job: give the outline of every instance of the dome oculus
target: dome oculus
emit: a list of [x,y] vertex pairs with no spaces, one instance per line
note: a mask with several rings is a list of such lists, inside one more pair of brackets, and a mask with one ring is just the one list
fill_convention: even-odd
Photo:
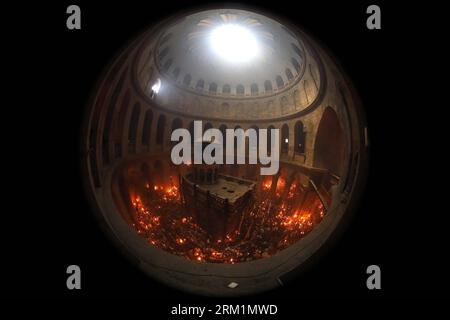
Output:
[[257,56],[259,52],[259,47],[256,39],[250,30],[236,24],[224,24],[212,30],[210,37],[210,41],[213,51],[225,61],[235,63],[246,62]]

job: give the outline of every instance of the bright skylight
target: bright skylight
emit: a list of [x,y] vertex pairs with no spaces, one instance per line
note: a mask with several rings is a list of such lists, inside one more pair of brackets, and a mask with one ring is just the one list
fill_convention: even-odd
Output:
[[255,36],[247,28],[234,24],[224,24],[214,29],[213,29],[210,36],[212,50],[227,62],[237,63],[246,62],[257,56],[259,51],[259,47]]

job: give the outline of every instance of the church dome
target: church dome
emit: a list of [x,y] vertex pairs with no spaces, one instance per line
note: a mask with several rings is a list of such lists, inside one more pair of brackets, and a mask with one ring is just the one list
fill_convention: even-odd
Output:
[[[155,59],[156,66],[170,79],[182,88],[213,96],[217,95],[235,97],[239,96],[250,97],[269,95],[273,93],[282,91],[296,83],[303,75],[305,64],[305,49],[298,36],[281,24],[267,17],[251,12],[240,10],[211,10],[190,15],[173,23],[161,36],[156,46]],[[238,91],[243,87],[243,92]]]
[[319,95],[321,84],[321,65],[314,50],[307,42],[306,37],[294,27],[290,29],[281,23],[260,14],[242,10],[216,9],[196,13],[172,19],[163,27],[146,33],[144,44],[139,51],[136,68],[140,87],[145,95],[151,96],[154,83],[160,84],[157,103],[190,114],[208,115],[212,118],[226,118],[271,119],[303,111],[312,105]]

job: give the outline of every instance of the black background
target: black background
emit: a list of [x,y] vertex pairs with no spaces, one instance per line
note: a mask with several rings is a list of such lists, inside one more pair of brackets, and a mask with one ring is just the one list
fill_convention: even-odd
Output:
[[[3,221],[3,292],[13,297],[48,298],[145,298],[156,313],[168,314],[168,307],[181,303],[200,305],[226,301],[194,296],[171,289],[150,279],[123,257],[99,228],[84,194],[79,166],[83,157],[79,149],[81,123],[87,101],[104,69],[119,50],[148,26],[183,9],[194,9],[205,1],[95,2],[79,1],[17,6],[4,14],[14,17],[8,23],[10,46],[14,61],[6,63],[17,70],[10,80],[16,88],[10,107],[13,114],[3,119],[6,134],[15,137],[4,147],[14,155],[8,162],[6,175],[12,176],[11,188],[4,199]],[[352,3],[332,1],[255,1],[255,5],[249,5],[285,18],[298,25],[328,48],[334,55],[352,80],[361,97],[367,115],[370,139],[370,167],[367,187],[356,215],[340,240],[310,269],[281,289],[246,298],[230,299],[234,303],[258,302],[278,304],[281,316],[299,308],[297,301],[306,299],[443,297],[446,293],[446,266],[445,211],[440,207],[445,200],[433,179],[440,175],[439,163],[431,158],[436,149],[424,133],[438,129],[427,127],[430,107],[428,82],[431,78],[420,73],[424,68],[436,68],[436,62],[425,58],[423,50],[441,37],[434,31],[425,31],[429,11],[440,10],[431,5],[418,8],[403,2],[395,6],[384,1],[364,1]],[[368,291],[365,285],[367,265],[378,264],[382,271],[382,290]],[[71,264],[80,265],[82,272],[82,290],[69,291],[66,287],[66,267]],[[366,7],[374,3],[380,5],[382,12],[382,30],[366,29]],[[82,30],[66,29],[66,7],[71,4],[79,4],[82,14]],[[437,109],[433,116],[440,117]]]

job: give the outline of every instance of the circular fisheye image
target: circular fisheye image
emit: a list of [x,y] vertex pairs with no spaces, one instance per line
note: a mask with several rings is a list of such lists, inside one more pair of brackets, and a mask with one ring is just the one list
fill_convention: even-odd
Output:
[[278,287],[305,269],[306,262],[316,257],[339,233],[355,206],[363,186],[367,169],[367,128],[359,100],[349,80],[328,52],[311,37],[293,23],[269,14],[238,9],[216,9],[176,15],[148,28],[119,53],[101,78],[88,106],[82,137],[82,147],[87,156],[83,161],[83,172],[88,196],[105,229],[119,247],[149,276],[173,287],[199,294],[221,296],[252,294]]

